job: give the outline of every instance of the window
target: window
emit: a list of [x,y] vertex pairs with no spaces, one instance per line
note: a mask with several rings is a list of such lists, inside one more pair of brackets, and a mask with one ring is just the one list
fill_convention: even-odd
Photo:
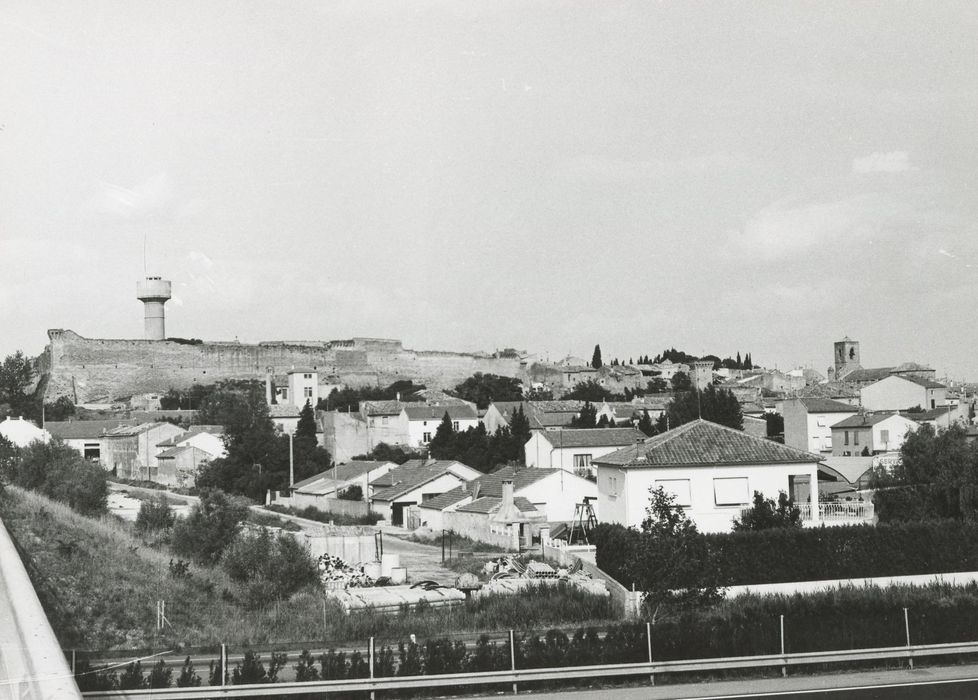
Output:
[[304,373],[303,377],[305,378],[303,379],[310,379],[312,378],[312,374],[310,373]]
[[84,443],[83,455],[86,460],[96,461],[100,461],[100,445],[97,443]]
[[282,388],[281,391],[282,399],[284,400],[288,400],[288,389],[286,388]]
[[849,431],[844,431],[844,443],[845,445],[849,445],[850,441]]
[[422,442],[426,444],[431,442],[431,433],[429,432],[424,432],[422,438]]
[[453,421],[452,423],[454,432],[455,431],[459,431],[459,422],[457,421]]
[[881,442],[886,445],[889,441],[889,431],[887,430],[881,430],[880,432],[880,436]]
[[312,398],[313,392],[312,387],[305,387],[304,390],[304,397],[307,398]]
[[592,455],[588,453],[589,454],[577,454],[573,455],[573,462],[575,473],[584,476],[590,475],[591,471],[591,459]]
[[388,416],[383,416],[382,419],[382,425],[387,425],[388,423]]
[[936,401],[933,399],[931,399],[930,404],[930,406],[932,410],[936,408]]
[[856,430],[858,431],[853,431],[853,444],[855,445],[859,445],[859,441],[860,431]]
[[740,506],[749,504],[750,500],[750,496],[747,477],[737,477],[733,478],[715,478],[714,482],[715,502],[717,506]]
[[816,419],[816,425],[820,427],[825,427],[826,425],[826,417],[824,416],[817,416]]
[[608,476],[608,492],[610,496],[615,497],[619,494],[618,485],[618,476]]
[[690,480],[686,479],[672,479],[668,480],[657,480],[653,483],[655,488],[662,487],[665,493],[675,496],[675,504],[684,507],[689,507],[692,505],[691,501]]

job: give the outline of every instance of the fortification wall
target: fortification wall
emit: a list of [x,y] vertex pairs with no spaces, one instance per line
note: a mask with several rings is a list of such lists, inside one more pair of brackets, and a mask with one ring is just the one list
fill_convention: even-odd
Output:
[[135,394],[188,388],[194,384],[208,384],[227,379],[264,379],[268,367],[275,374],[282,374],[295,367],[313,367],[325,377],[330,376],[349,386],[386,385],[398,379],[411,379],[433,388],[452,388],[476,371],[493,373],[506,376],[520,376],[519,360],[449,352],[418,352],[404,349],[397,340],[356,339],[323,343],[274,343],[247,344],[220,342],[194,345],[169,341],[98,339],[85,338],[69,330],[49,330],[50,342],[38,364],[46,373],[45,400],[52,401],[63,394],[78,402],[110,400]]

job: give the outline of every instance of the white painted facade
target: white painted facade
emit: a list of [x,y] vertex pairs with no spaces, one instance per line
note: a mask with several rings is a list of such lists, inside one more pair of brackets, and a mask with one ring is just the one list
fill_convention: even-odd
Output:
[[50,442],[51,436],[47,431],[40,428],[31,421],[20,417],[9,417],[0,423],[0,435],[17,447],[26,447],[36,440],[45,443]]
[[573,473],[593,472],[592,462],[598,458],[621,449],[625,445],[619,444],[613,445],[565,447],[561,445],[560,430],[546,431],[535,430],[524,447],[525,461],[527,467],[550,468],[560,469]]
[[291,370],[287,375],[287,384],[288,390],[287,401],[301,409],[308,400],[314,410],[319,400],[319,386],[318,371],[307,369]]
[[[416,420],[410,420],[404,410],[398,420],[407,427],[408,443],[409,447],[418,448],[425,447],[429,444],[442,420],[443,416],[436,419]],[[463,432],[471,428],[477,427],[479,420],[477,415],[471,418],[453,418],[453,427],[456,432]]]
[[389,521],[391,520],[393,504],[414,505],[420,504],[426,499],[446,492],[475,477],[471,475],[470,479],[464,479],[450,471],[405,493],[396,497],[393,501],[383,501],[371,499],[371,508]]
[[840,456],[859,456],[865,448],[872,454],[883,452],[897,451],[901,448],[907,435],[918,428],[919,424],[899,414],[894,414],[885,419],[872,425],[848,427],[836,426],[834,430],[834,443],[833,454]]
[[919,405],[923,410],[931,410],[946,405],[946,387],[941,386],[927,387],[897,375],[891,375],[879,381],[861,388],[860,393],[862,407],[870,411],[899,410],[905,410]]
[[677,495],[677,502],[702,532],[726,532],[731,530],[734,519],[740,516],[742,509],[752,504],[754,491],[759,491],[766,497],[777,499],[780,490],[791,495],[790,477],[807,477],[807,482],[796,485],[796,503],[811,502],[813,512],[818,513],[818,490],[806,486],[817,483],[817,461],[812,463],[737,465],[729,466],[715,465],[654,468],[597,466],[598,505],[602,522],[617,523],[627,526],[640,527],[650,501],[650,490],[661,485],[666,491]]
[[858,409],[854,407],[851,412],[810,412],[801,399],[787,399],[782,403],[781,411],[784,418],[784,444],[816,454],[832,454],[832,426],[841,421],[856,414]]

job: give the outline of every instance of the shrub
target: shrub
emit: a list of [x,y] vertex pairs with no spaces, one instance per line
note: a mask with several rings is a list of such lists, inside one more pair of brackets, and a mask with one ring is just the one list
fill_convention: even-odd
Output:
[[175,516],[170,507],[165,495],[159,494],[154,499],[141,501],[135,524],[136,530],[142,532],[168,530],[174,526]]
[[224,558],[224,567],[230,578],[243,586],[245,603],[251,607],[259,607],[274,600],[287,599],[300,589],[317,581],[317,568],[307,550],[292,536],[282,533],[275,537],[263,527],[257,534],[240,534],[228,549]]
[[188,516],[175,524],[172,535],[172,549],[179,555],[187,556],[200,564],[213,564],[219,561],[225,549],[233,540],[237,533],[241,523],[247,516],[248,507],[231,498],[223,492],[215,489],[204,492],[199,503],[195,505]]
[[362,486],[355,484],[339,492],[338,498],[343,500],[358,501],[362,501],[363,497]]
[[38,491],[51,498],[66,503],[73,509],[83,514],[97,515],[106,511],[108,490],[106,473],[101,467],[86,460],[75,450],[56,440],[49,443],[36,442],[21,450],[10,466],[9,471],[12,483],[21,487]]
[[784,491],[780,491],[777,503],[771,498],[765,499],[761,492],[755,491],[753,506],[739,518],[734,520],[733,530],[761,530],[782,527],[801,527],[800,511],[788,497]]

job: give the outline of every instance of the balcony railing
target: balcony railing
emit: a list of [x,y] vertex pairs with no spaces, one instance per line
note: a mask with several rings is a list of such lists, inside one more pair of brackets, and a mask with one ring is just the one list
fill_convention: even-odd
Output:
[[[827,524],[842,522],[850,523],[855,522],[872,522],[874,518],[874,505],[870,502],[843,502],[839,503],[818,503],[818,520]],[[798,504],[802,521],[816,521],[811,504]]]
[[[842,524],[869,523],[873,522],[875,514],[872,502],[844,502],[840,503],[820,503],[817,508],[818,518],[813,517],[812,504],[795,504],[800,512],[800,520],[807,524],[821,523],[830,524]],[[752,509],[743,509],[742,515],[746,514]]]

